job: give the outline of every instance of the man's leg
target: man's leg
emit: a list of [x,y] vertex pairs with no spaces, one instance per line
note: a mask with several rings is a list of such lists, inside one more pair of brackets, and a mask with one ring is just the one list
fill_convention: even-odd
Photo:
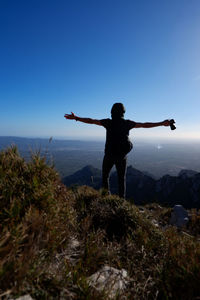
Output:
[[107,190],[108,192],[109,190],[109,175],[112,168],[114,164],[114,162],[111,156],[109,156],[105,155],[103,160],[102,171],[102,184],[103,188]]
[[126,190],[126,170],[127,160],[126,156],[122,158],[118,158],[115,163],[118,175],[118,185],[119,195],[121,198],[125,198]]

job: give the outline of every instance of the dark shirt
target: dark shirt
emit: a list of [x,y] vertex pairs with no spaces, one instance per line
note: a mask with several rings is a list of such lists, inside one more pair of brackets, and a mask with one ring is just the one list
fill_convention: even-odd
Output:
[[119,156],[123,156],[127,154],[132,148],[132,144],[129,139],[129,130],[135,127],[135,125],[133,121],[122,119],[124,118],[119,118],[115,119],[104,119],[100,120],[101,124],[106,128],[106,139],[105,150],[105,154]]

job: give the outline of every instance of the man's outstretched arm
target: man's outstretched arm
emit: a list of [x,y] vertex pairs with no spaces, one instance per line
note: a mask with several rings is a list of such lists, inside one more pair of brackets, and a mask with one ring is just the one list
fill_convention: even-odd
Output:
[[71,114],[66,114],[63,116],[67,119],[74,120],[89,124],[93,124],[97,125],[102,126],[101,121],[96,119],[87,118],[83,118],[76,116],[72,111]]
[[150,128],[162,126],[170,126],[171,122],[170,124],[170,120],[165,120],[161,122],[147,122],[143,123],[139,122],[134,122],[133,120],[133,128]]

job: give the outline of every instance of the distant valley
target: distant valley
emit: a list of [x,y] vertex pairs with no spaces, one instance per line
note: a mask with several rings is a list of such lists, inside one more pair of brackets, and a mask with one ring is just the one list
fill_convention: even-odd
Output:
[[[67,140],[31,138],[11,137],[0,137],[0,150],[13,145],[17,146],[21,155],[27,159],[31,156],[31,152],[40,151],[41,154],[46,156],[49,163],[53,163],[60,174],[61,177],[63,178],[72,174],[83,168],[87,165],[91,165],[95,168],[101,169],[102,161],[104,153],[104,141],[89,141]],[[157,140],[147,141],[139,139],[133,139],[134,147],[128,157],[128,165],[130,165],[141,172],[150,173],[153,178],[158,179],[167,174],[173,176],[177,176],[181,170],[192,170],[200,172],[200,142],[173,142]]]

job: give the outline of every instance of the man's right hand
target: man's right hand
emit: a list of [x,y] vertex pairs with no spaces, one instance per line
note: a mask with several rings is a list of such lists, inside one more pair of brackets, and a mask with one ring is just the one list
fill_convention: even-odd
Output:
[[70,113],[72,114],[66,114],[63,116],[67,119],[71,119],[72,120],[77,118],[73,112]]

